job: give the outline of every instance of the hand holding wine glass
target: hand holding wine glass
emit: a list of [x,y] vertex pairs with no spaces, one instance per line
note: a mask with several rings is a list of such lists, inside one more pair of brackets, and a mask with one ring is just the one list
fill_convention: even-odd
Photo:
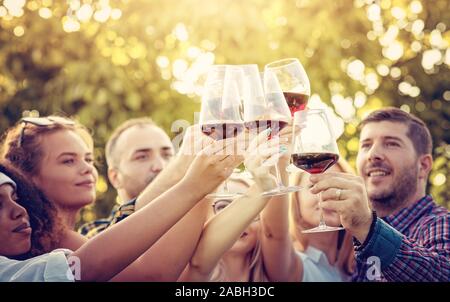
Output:
[[322,208],[328,210],[337,212],[340,216],[340,220],[344,228],[348,231],[360,242],[365,242],[373,219],[372,211],[369,204],[369,200],[363,178],[362,177],[346,173],[330,172],[328,173],[311,175],[310,180],[313,185],[309,191],[314,194],[321,194],[322,198]]
[[197,154],[206,147],[215,141],[202,133],[200,125],[196,124],[188,127],[185,131],[180,147],[173,160],[178,162],[179,171],[183,176],[187,170]]
[[244,158],[243,155],[229,155],[226,151],[229,147],[235,145],[237,140],[233,137],[219,141],[215,141],[200,151],[195,157],[185,174],[184,179],[185,183],[190,187],[203,192],[210,192],[231,175],[236,167],[243,162]]
[[290,123],[279,132],[279,136],[280,140],[284,142],[286,145],[288,149],[280,158],[278,162],[278,167],[279,171],[286,171],[287,166],[290,164],[292,151],[293,151],[293,140],[296,135],[298,135],[301,129],[298,125],[294,125]]
[[[251,69],[247,69],[245,73],[244,98],[244,115],[245,127],[252,133],[251,137],[260,133],[269,128],[271,129],[270,138],[278,137],[280,131],[288,125],[291,121],[291,115],[275,74],[269,70],[264,73],[263,84],[257,67]],[[277,177],[278,187],[263,193],[266,196],[273,196],[286,194],[300,190],[299,186],[285,186],[282,181],[276,164],[275,166]]]
[[[243,80],[243,72],[240,67],[228,65],[214,65],[208,74],[203,95],[199,122],[203,133],[204,134],[217,141],[236,137],[243,131],[244,127],[242,116],[242,105],[241,98],[242,90],[239,85]],[[228,192],[227,182],[225,180],[223,192],[208,195],[209,198],[233,198],[239,196],[240,194]],[[239,140],[235,140],[235,144],[223,151],[229,155],[235,155],[240,148],[236,145]]]
[[287,139],[281,139],[279,136],[272,139],[269,139],[271,135],[271,128],[268,128],[256,135],[250,143],[247,149],[244,164],[246,168],[252,175],[254,180],[262,190],[268,191],[269,190],[273,190],[278,185],[275,176],[270,173],[272,167],[276,164],[280,157],[288,151],[288,147],[286,145]]
[[[320,174],[324,172],[338,161],[339,153],[333,132],[325,111],[320,109],[302,111],[295,113],[294,124],[303,124],[301,131],[294,137],[294,144],[292,156],[292,161],[295,166],[311,174]],[[302,231],[305,233],[313,233],[320,232],[335,231],[343,229],[342,227],[333,227],[327,226],[323,218],[322,208],[320,208],[320,222],[318,227],[308,230]],[[321,207],[322,196],[319,192],[319,207]]]

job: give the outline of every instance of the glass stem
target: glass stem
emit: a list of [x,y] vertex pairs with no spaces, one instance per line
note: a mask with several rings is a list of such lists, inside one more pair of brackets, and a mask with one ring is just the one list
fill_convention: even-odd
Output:
[[322,192],[320,192],[319,195],[319,205],[320,215],[319,228],[326,228],[327,226],[325,222],[323,213],[322,204]]
[[278,187],[284,187],[284,185],[282,181],[280,173],[278,167],[277,163],[275,166],[276,175],[277,179]]
[[224,182],[223,191],[225,193],[229,193],[228,185],[227,178]]

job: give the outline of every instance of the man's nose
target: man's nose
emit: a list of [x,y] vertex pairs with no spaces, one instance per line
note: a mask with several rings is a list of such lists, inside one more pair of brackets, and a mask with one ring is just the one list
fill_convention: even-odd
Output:
[[379,161],[384,159],[384,151],[381,145],[377,143],[373,143],[371,147],[368,152],[368,157],[369,161]]
[[152,164],[152,166],[151,168],[153,172],[160,172],[165,166],[166,162],[160,155],[156,156]]

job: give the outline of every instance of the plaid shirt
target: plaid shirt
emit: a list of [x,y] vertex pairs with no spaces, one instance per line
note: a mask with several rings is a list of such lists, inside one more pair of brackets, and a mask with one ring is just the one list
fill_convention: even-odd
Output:
[[418,201],[413,205],[383,219],[377,218],[373,229],[363,246],[355,246],[357,264],[357,270],[352,280],[357,281],[450,281],[450,216],[448,210],[435,204],[432,197],[428,195]]
[[122,205],[117,209],[112,211],[109,217],[103,219],[97,220],[87,223],[83,225],[78,229],[78,233],[79,233],[88,238],[92,238],[93,237],[114,224],[118,223],[122,220],[135,212],[135,208],[136,198]]

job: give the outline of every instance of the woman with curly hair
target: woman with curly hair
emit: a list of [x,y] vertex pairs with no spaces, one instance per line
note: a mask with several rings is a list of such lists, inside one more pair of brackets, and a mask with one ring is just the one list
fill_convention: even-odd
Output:
[[96,197],[96,190],[95,186],[98,175],[93,159],[94,147],[92,136],[84,126],[72,119],[58,116],[50,116],[48,117],[32,117],[22,118],[19,123],[9,129],[4,136],[1,148],[1,160],[5,160],[22,173],[43,193],[56,209],[58,217],[61,221],[64,228],[59,247],[75,250],[88,240],[75,231],[75,225],[79,213],[82,208],[94,202]]
[[[38,189],[28,181],[15,169],[0,162],[0,175],[4,175],[0,180],[0,186],[6,183],[10,184],[15,183],[14,187],[19,187],[21,190],[15,190],[13,197],[16,199],[19,206],[24,208],[28,214],[29,218],[29,223],[32,230],[29,244],[27,243],[30,247],[27,252],[19,255],[11,255],[11,258],[21,260],[36,256],[49,252],[57,247],[60,239],[62,228],[56,214],[56,210],[53,206]],[[2,250],[9,243],[3,243],[0,247],[0,254],[3,254]],[[7,175],[11,182],[6,182],[7,178],[4,176]],[[0,219],[1,222],[5,221],[5,219]]]
[[[234,167],[242,160],[238,157],[226,155],[224,151],[228,145],[220,141],[213,143],[197,154],[183,178],[171,188],[138,211],[123,221],[104,231],[74,251],[66,250],[55,250],[49,253],[23,260],[16,260],[12,258],[23,258],[34,249],[32,235],[35,227],[36,240],[44,244],[45,235],[41,238],[36,232],[44,228],[38,221],[45,224],[47,216],[41,212],[44,207],[35,200],[24,200],[37,197],[26,193],[33,191],[28,184],[15,177],[14,173],[4,168],[0,174],[0,281],[107,281],[123,270],[145,252],[190,210],[229,176]],[[37,206],[25,209],[21,204],[28,205],[33,203]]]

